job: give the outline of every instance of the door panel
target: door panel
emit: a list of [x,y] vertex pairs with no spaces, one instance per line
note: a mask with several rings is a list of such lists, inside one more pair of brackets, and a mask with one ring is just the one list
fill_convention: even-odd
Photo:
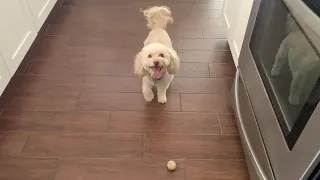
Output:
[[25,0],[11,0],[9,1],[0,1],[0,20],[1,24],[0,33],[0,50],[7,65],[9,69],[10,74],[13,75],[20,64],[25,55],[29,49],[36,36],[37,32],[33,23],[29,9],[27,4]]
[[5,88],[9,82],[11,78],[11,76],[6,65],[4,60],[1,54],[0,55],[0,97],[3,92]]
[[32,14],[33,19],[38,31],[40,30],[43,24],[46,19],[57,1],[58,0],[27,0]]

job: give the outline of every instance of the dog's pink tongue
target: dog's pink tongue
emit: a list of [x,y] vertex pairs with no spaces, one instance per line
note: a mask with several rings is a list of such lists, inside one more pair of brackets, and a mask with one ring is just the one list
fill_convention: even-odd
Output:
[[154,73],[154,78],[158,79],[161,78],[162,72],[161,74],[161,69],[158,67],[156,67],[153,69]]

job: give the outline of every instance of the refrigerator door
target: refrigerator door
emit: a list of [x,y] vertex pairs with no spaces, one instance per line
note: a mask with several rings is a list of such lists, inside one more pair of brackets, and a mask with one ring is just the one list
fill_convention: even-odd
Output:
[[[320,86],[319,75],[320,71],[314,70],[319,66],[320,21],[319,17],[302,1],[298,0],[256,0],[254,2],[245,37],[243,47],[240,53],[239,62],[239,67],[252,107],[274,174],[275,179],[283,180],[306,179],[312,170],[315,163],[319,161],[318,157],[320,146],[320,142],[317,137],[320,137],[320,106],[319,102]],[[294,77],[294,70],[301,68],[309,67],[308,71],[304,71],[308,77],[306,82],[300,81],[301,95],[296,92],[298,98],[290,100],[290,90],[295,90],[295,88],[291,88]],[[283,65],[278,72],[273,75],[272,70],[276,61],[277,57],[284,57]],[[264,157],[256,156],[258,161]],[[296,51],[292,51],[291,47],[296,47]],[[287,50],[282,52],[280,46]],[[285,56],[280,56],[280,51]],[[300,59],[293,57],[297,57],[301,55]],[[296,56],[291,55],[297,52]],[[300,44],[297,40],[301,40]],[[242,114],[247,113],[243,111]]]

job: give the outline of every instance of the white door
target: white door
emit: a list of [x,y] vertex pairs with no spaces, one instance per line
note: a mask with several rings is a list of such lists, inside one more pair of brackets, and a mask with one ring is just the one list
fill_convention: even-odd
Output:
[[31,14],[26,0],[8,0],[4,1],[0,1],[0,50],[6,63],[10,73],[13,75],[20,64],[25,55],[29,49],[37,34],[35,26],[32,20]]
[[54,6],[57,1],[58,0],[27,0],[32,14],[33,19],[38,31],[40,30],[43,24]]
[[10,74],[3,58],[1,54],[0,55],[0,97],[3,92],[5,88],[9,82],[10,78],[11,80],[11,76]]

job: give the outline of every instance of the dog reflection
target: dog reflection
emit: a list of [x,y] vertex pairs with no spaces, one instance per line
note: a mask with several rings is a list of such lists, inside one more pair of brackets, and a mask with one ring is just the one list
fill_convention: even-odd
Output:
[[295,105],[299,105],[301,102],[301,96],[305,86],[309,86],[306,83],[309,78],[314,77],[319,77],[320,71],[320,61],[319,57],[314,50],[294,20],[291,14],[288,14],[287,19],[287,31],[288,35],[286,37],[282,42],[275,58],[275,61],[271,73],[274,76],[278,76],[286,62],[288,62],[292,76],[292,81],[290,87],[290,94],[288,100],[290,104]]

